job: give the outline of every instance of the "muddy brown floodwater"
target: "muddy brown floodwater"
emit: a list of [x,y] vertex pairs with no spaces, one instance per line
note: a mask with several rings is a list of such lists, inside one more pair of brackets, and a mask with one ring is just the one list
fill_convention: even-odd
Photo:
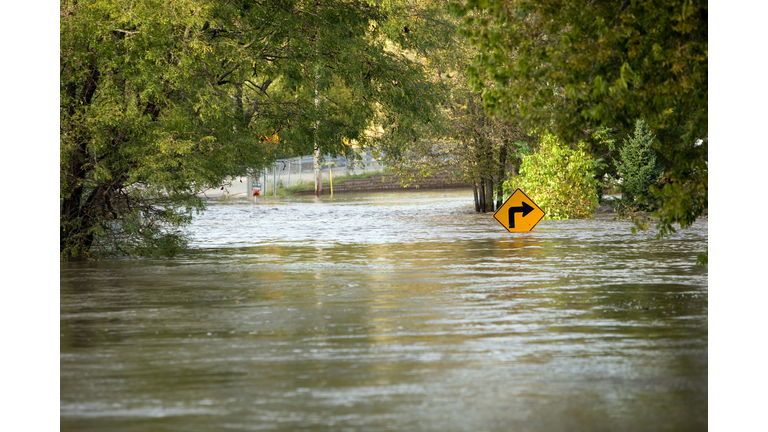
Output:
[[695,266],[696,253],[708,249],[707,219],[660,241],[651,233],[631,234],[631,223],[604,217],[593,220],[541,221],[532,233],[509,234],[488,214],[473,213],[471,190],[336,195],[332,198],[292,197],[252,204],[245,199],[216,200],[191,226],[194,252],[172,259],[118,259],[60,265],[60,422],[62,431],[239,431],[694,431],[707,430],[708,365],[707,266]]

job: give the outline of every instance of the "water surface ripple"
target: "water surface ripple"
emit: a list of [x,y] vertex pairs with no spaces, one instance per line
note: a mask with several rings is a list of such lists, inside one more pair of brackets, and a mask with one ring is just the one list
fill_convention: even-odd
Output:
[[707,267],[694,265],[697,253],[707,249],[707,219],[660,241],[651,233],[631,234],[631,223],[602,216],[594,220],[542,221],[531,233],[509,234],[488,214],[473,213],[471,191],[452,191],[337,195],[333,198],[295,197],[251,203],[244,199],[216,200],[192,225],[194,253],[171,259],[105,260],[94,263],[64,263],[61,267],[60,430],[85,431],[357,430],[374,431],[697,431],[707,429]]

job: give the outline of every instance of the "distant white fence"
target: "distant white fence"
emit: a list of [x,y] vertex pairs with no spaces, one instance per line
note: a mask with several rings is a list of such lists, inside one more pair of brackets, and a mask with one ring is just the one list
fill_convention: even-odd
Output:
[[[249,179],[248,191],[258,187],[262,196],[275,194],[278,187],[290,187],[302,181],[314,184],[315,175],[314,166],[314,155],[288,159],[279,159],[270,167],[258,173],[254,173],[253,179]],[[321,167],[321,179],[325,180],[329,179],[332,172],[333,177],[370,172],[381,172],[385,167],[381,160],[372,156],[370,152],[360,155],[360,160],[349,160],[342,156],[334,158],[327,155],[322,158]]]

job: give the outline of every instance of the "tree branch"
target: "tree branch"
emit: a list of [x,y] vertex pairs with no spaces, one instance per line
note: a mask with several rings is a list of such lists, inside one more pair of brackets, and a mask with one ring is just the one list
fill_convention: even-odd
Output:
[[227,71],[225,72],[217,78],[217,84],[223,84],[224,82],[224,78],[225,78],[236,70],[240,67],[240,64],[237,64],[231,68]]
[[133,35],[141,33],[138,31],[131,31],[120,29],[113,29],[114,32],[117,32],[122,33],[128,35]]

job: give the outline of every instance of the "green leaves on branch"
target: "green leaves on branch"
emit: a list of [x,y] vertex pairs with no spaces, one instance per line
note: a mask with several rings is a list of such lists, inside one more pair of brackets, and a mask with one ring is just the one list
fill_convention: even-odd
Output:
[[583,143],[579,143],[578,147],[574,150],[560,143],[554,135],[544,134],[541,138],[539,150],[523,159],[519,176],[512,177],[504,182],[504,193],[508,196],[519,187],[546,212],[546,219],[556,219],[591,218],[598,203],[598,197],[596,192],[597,182],[594,178],[597,162],[585,152]]
[[465,21],[464,32],[482,54],[477,56],[470,70],[479,84],[487,89],[485,96],[486,106],[498,114],[506,116],[520,114],[524,127],[546,128],[564,139],[587,138],[587,131],[601,125],[628,130],[636,118],[644,118],[654,130],[671,125],[664,112],[671,109],[676,113],[674,121],[692,120],[690,142],[707,135],[707,3],[703,1],[673,0],[649,0],[626,2],[599,0],[587,4],[563,0],[519,0],[510,1],[469,2],[455,8]]
[[[487,1],[471,0],[452,7],[464,24],[462,32],[480,50],[469,70],[478,89],[483,88],[484,107],[498,116],[519,121],[524,130],[549,130],[567,142],[589,140],[599,130],[611,130],[615,136],[629,136],[636,119],[642,118],[656,135],[654,147],[658,163],[665,167],[664,176],[674,181],[652,191],[658,201],[659,235],[671,232],[673,222],[686,227],[707,210],[708,64],[708,3],[704,0],[645,0],[629,1],[597,0],[584,3],[564,0],[533,0]],[[602,146],[591,142],[593,149]]]
[[179,229],[189,221],[188,215],[204,206],[197,194],[209,188],[220,187],[227,177],[259,170],[276,158],[312,153],[316,139],[327,154],[349,153],[351,149],[343,143],[357,140],[361,145],[372,144],[371,130],[382,131],[401,140],[413,135],[415,129],[435,117],[434,89],[422,64],[406,56],[401,43],[415,48],[421,40],[412,33],[425,33],[426,21],[411,26],[407,37],[398,37],[411,10],[410,3],[398,0],[381,5],[358,0],[286,1],[149,0],[129,3],[104,0],[62,0],[60,7],[60,137],[61,257],[83,256],[95,253],[140,253],[180,250],[184,243]]

